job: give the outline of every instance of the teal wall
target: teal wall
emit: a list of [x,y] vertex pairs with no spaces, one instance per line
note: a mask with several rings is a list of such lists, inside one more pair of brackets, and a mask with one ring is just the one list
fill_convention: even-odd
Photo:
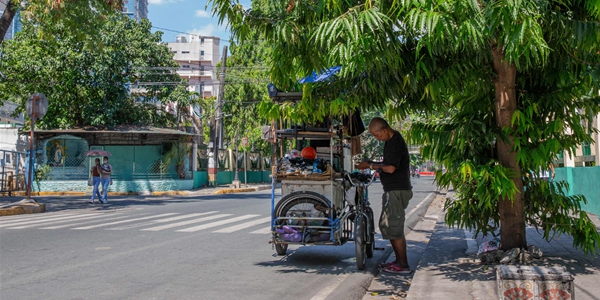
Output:
[[[113,185],[109,186],[109,192],[118,192],[137,193],[163,191],[190,190],[194,188],[194,180],[168,179],[154,179],[150,180],[144,179],[138,180],[127,180],[123,181],[119,180],[113,180]],[[34,184],[34,191],[55,192],[63,192],[67,191],[84,192],[91,192],[92,187],[87,187],[87,180],[51,180],[46,181],[41,181],[38,188],[37,184]]]
[[580,194],[586,197],[587,204],[581,206],[586,211],[594,214],[600,216],[600,166],[594,167],[574,167],[556,168],[556,172],[555,181],[567,181],[570,188],[566,195],[576,195]]
[[194,184],[193,188],[196,189],[202,187],[209,186],[208,173],[207,171],[195,171],[193,177],[194,175]]

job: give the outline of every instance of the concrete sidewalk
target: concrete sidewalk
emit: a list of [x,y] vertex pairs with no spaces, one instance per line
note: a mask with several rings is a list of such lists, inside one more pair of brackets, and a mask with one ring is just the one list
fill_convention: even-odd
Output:
[[[416,271],[410,275],[398,275],[381,272],[374,280],[363,299],[499,299],[496,277],[496,265],[482,265],[476,255],[479,244],[492,238],[490,237],[472,239],[474,232],[448,227],[444,222],[444,213],[441,207],[444,197],[439,197],[432,204],[423,219],[407,237],[410,265]],[[580,250],[574,248],[572,237],[563,235],[548,242],[532,227],[528,227],[526,231],[528,244],[538,246],[543,252],[543,258],[531,262],[532,266],[563,266],[574,278],[575,289],[574,298],[578,300],[600,300],[600,258],[598,254],[586,255]],[[600,230],[600,221],[596,215],[589,216]],[[416,256],[420,256],[418,265],[414,263]],[[393,255],[387,261],[394,261]]]

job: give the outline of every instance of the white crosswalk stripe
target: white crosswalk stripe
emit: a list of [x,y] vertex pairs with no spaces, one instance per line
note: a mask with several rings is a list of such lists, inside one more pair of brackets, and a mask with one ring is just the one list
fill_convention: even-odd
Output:
[[250,232],[252,234],[267,234],[272,232],[271,229],[270,225],[269,227],[265,227],[265,228]]
[[[63,228],[79,226],[83,225],[88,224],[91,222],[103,222],[116,220],[126,218],[131,216],[127,215],[121,215],[119,216],[111,216],[113,217],[106,216],[106,218],[99,220],[95,220],[83,222],[79,222],[66,224],[62,225],[45,227],[39,228],[40,229],[48,230],[53,229],[59,229]],[[140,214],[143,215],[147,215],[145,214]]]
[[75,230],[83,230],[101,227],[106,227],[112,225],[125,223],[132,222],[149,219],[162,217],[171,215],[175,215],[177,213],[165,213],[167,214],[156,215],[139,218],[130,219],[126,220],[119,221],[94,225],[82,227],[72,228]]
[[251,215],[246,215],[230,219],[215,222],[201,225],[184,229],[178,230],[175,231],[182,232],[193,232],[222,225],[242,220],[259,216],[260,215],[256,215],[250,214]]
[[45,223],[57,221],[59,220],[76,219],[84,217],[86,215],[70,215],[66,216],[59,216],[52,218],[39,220],[39,219],[29,221],[25,221],[18,223],[5,224],[0,224],[0,228],[7,227],[15,226],[15,224],[18,226],[32,224]]
[[192,220],[185,221],[176,223],[170,224],[154,227],[143,229],[141,230],[144,231],[158,231],[187,225],[215,219],[230,216],[233,214],[217,214],[219,215],[215,215]]
[[164,223],[183,219],[195,217],[210,214],[215,213],[218,211],[214,211],[210,212],[200,213],[196,213],[185,215],[172,217],[164,219],[154,220],[153,220],[146,222],[124,226],[112,228],[107,228],[107,230],[123,230],[152,225],[160,223]]
[[[133,229],[137,229],[141,231],[150,231],[154,232],[171,229],[177,232],[195,232],[208,229],[215,228],[212,233],[228,234],[248,230],[247,233],[254,234],[267,234],[271,232],[270,226],[262,227],[269,224],[272,218],[254,214],[237,215],[213,211],[182,214],[173,212],[160,214],[141,213],[129,214],[125,211],[84,211],[86,212],[53,213],[49,215],[31,215],[26,218],[14,219],[0,223],[1,230],[13,230],[33,228],[47,230],[65,229],[70,230],[87,230],[97,228],[104,230],[112,230],[119,231]],[[260,227],[258,230],[250,231],[252,227]]]
[[257,225],[268,222],[270,222],[271,218],[272,217],[267,217],[263,218],[244,223],[237,225],[218,230],[212,232],[217,233],[231,233],[237,231]]
[[[24,217],[14,218],[14,216],[6,217],[0,217],[0,225],[16,223],[26,221],[30,221],[33,217],[29,214],[25,215],[19,215],[22,216],[26,216]],[[40,216],[36,216],[36,220],[40,220],[54,218],[58,216],[66,216],[75,215],[72,213],[63,213],[59,214],[55,213],[49,213],[51,214]]]
[[[60,224],[64,223],[73,222],[73,220],[89,220],[99,218],[106,217],[106,213],[95,213],[91,214],[87,214],[83,215],[79,218],[75,219],[59,220],[58,221],[52,220],[51,223],[54,224]],[[41,223],[43,224],[31,224],[5,228],[8,229],[22,229],[48,225],[45,223]]]

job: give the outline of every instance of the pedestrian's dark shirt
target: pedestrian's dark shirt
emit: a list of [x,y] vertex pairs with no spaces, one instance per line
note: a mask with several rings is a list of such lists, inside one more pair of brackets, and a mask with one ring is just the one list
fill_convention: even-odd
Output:
[[410,159],[407,145],[404,139],[399,132],[394,131],[394,133],[390,140],[389,140],[384,143],[383,159],[383,165],[394,165],[395,171],[391,173],[380,172],[380,178],[384,191],[401,190],[411,190],[412,188],[410,177]]

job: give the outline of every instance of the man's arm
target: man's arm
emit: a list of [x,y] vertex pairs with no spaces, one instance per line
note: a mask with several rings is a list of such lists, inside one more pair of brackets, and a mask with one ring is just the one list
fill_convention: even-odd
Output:
[[375,170],[380,169],[384,172],[387,173],[393,173],[396,169],[396,167],[392,165],[386,165],[382,163],[378,162],[360,162],[354,166],[357,169],[371,169]]

